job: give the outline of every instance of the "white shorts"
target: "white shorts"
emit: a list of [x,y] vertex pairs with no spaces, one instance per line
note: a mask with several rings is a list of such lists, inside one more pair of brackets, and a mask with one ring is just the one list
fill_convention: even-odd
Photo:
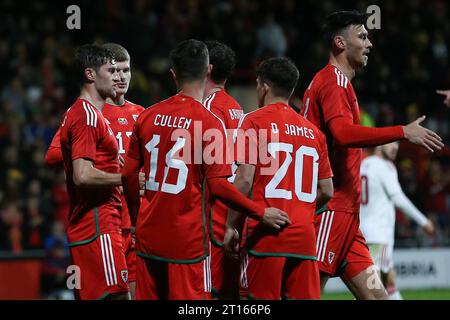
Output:
[[388,273],[390,269],[394,267],[393,258],[393,245],[389,244],[373,243],[367,243],[373,261],[376,268],[383,273]]

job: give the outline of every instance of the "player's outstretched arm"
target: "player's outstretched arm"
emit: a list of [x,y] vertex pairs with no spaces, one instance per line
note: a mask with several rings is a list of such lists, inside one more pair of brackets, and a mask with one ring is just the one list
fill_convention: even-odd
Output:
[[110,173],[94,168],[92,161],[81,158],[79,159],[73,160],[73,180],[76,186],[86,188],[91,188],[112,187],[121,185],[121,175],[118,173]]
[[444,100],[443,103],[448,107],[450,107],[450,90],[436,90],[436,93],[444,96]]
[[334,190],[333,185],[332,178],[328,178],[326,179],[320,179],[318,182],[318,194],[316,200],[316,210],[317,210],[323,207],[330,201],[333,196]]
[[444,145],[442,141],[441,137],[434,132],[428,129],[421,126],[420,123],[424,121],[426,117],[422,116],[417,119],[409,124],[403,127],[405,137],[408,141],[412,143],[423,147],[427,149],[428,151],[433,152],[437,150],[441,150]]
[[417,209],[414,205],[406,196],[403,191],[395,194],[395,195],[391,197],[395,207],[411,218],[424,229],[426,233],[432,235],[434,232],[434,226],[432,222],[421,212]]
[[343,117],[338,117],[334,118],[329,121],[329,127],[335,141],[339,145],[347,147],[367,147],[376,146],[389,143],[395,141],[406,139],[410,142],[424,147],[431,152],[442,149],[443,145],[442,140],[437,134],[430,130],[419,125],[425,118],[424,116],[405,126],[398,126],[378,128],[365,127],[360,125],[353,124],[351,120]]

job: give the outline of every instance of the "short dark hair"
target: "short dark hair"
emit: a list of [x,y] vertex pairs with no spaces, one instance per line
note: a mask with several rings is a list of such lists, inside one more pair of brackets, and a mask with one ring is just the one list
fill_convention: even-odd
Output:
[[74,59],[73,68],[79,84],[83,84],[86,80],[85,77],[84,72],[86,68],[91,68],[97,71],[101,66],[115,59],[114,54],[109,50],[99,45],[95,44],[86,44],[81,46],[76,50]]
[[293,61],[288,58],[271,58],[262,62],[259,66],[257,70],[257,75],[260,79],[260,81],[267,83],[271,88],[275,96],[279,97],[290,98],[299,78],[299,72]]
[[230,47],[223,43],[218,41],[204,41],[208,48],[210,64],[213,66],[211,73],[211,78],[213,82],[217,83],[221,83],[227,80],[233,71],[236,64],[236,54]]
[[194,39],[181,41],[170,53],[170,58],[172,62],[172,66],[177,76],[177,80],[181,83],[188,81],[199,80],[205,78],[208,70],[208,50],[206,45],[204,42]]
[[130,56],[128,52],[124,47],[119,44],[115,43],[106,43],[101,46],[111,51],[113,54],[115,58],[115,61],[118,62],[130,61]]
[[325,42],[329,45],[330,49],[332,46],[334,37],[339,33],[348,27],[352,25],[365,25],[368,17],[368,15],[360,12],[356,10],[350,11],[341,11],[335,12],[331,14],[327,17],[323,26],[322,27],[322,31]]

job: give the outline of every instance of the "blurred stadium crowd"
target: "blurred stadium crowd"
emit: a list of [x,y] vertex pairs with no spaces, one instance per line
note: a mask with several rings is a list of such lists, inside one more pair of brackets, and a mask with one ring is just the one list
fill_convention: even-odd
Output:
[[[146,107],[173,94],[175,88],[168,74],[168,53],[178,41],[192,37],[203,40],[216,39],[229,45],[237,52],[238,66],[228,86],[254,86],[254,68],[261,59],[271,56],[289,56],[295,61],[301,73],[301,79],[292,105],[298,105],[305,89],[315,72],[326,63],[326,49],[320,39],[320,23],[326,15],[336,10],[355,8],[365,12],[367,6],[378,2],[350,1],[344,6],[327,1],[274,1],[176,0],[158,1],[144,0],[130,1],[106,0],[78,2],[82,13],[81,30],[67,30],[66,25],[68,3],[61,2],[4,0],[0,2],[0,59],[2,78],[0,86],[0,251],[19,253],[31,249],[44,249],[48,257],[43,274],[49,279],[44,286],[53,287],[64,278],[68,258],[64,230],[68,209],[68,200],[62,168],[47,168],[44,163],[45,152],[58,126],[61,115],[72,103],[78,93],[70,75],[71,56],[75,47],[83,43],[95,41],[119,42],[127,48],[132,58],[132,79],[128,99]],[[449,47],[450,43],[450,4],[445,1],[381,1],[381,29],[371,31],[372,50],[367,68],[353,82],[359,98],[365,124],[383,126],[410,122],[423,113],[427,115],[426,126],[440,134],[448,145],[450,141],[449,109],[444,106],[434,89],[450,87]],[[434,237],[424,236],[413,223],[398,214],[396,237],[397,246],[450,246],[450,153],[448,148],[439,154],[430,156],[417,148],[402,144],[398,163],[400,180],[407,196],[439,226]]]

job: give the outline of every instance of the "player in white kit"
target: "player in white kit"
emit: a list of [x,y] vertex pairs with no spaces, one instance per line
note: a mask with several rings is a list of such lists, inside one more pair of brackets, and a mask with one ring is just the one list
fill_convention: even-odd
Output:
[[411,218],[429,234],[434,233],[434,227],[431,221],[422,214],[405,195],[400,185],[396,168],[393,162],[397,155],[399,144],[398,142],[395,142],[376,147],[373,154],[362,161],[361,168],[361,178],[362,188],[360,218],[360,228],[365,238],[375,265],[380,272],[383,283],[389,295],[389,300],[398,300],[402,299],[395,282],[395,271],[393,261],[393,255],[395,224],[395,208],[397,208],[402,212]]

